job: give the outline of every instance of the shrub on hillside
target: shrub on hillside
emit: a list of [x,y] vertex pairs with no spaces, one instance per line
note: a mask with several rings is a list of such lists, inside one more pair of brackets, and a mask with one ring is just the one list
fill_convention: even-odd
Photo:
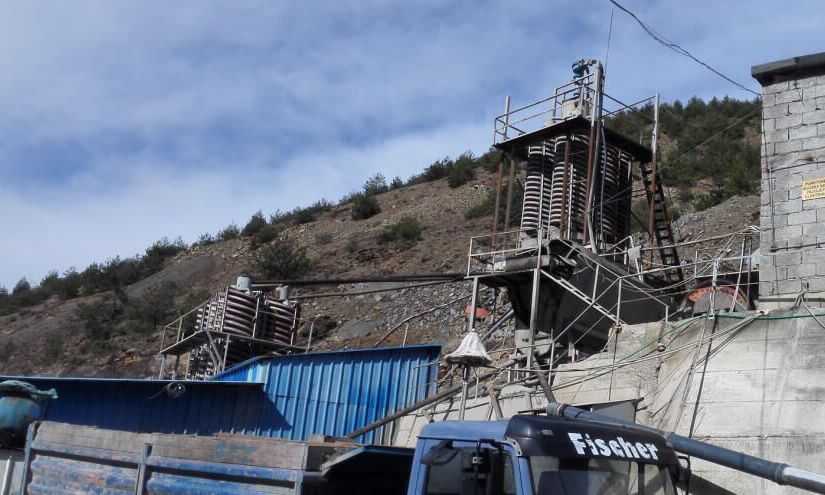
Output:
[[122,314],[123,310],[121,304],[114,298],[108,297],[98,301],[87,303],[82,303],[78,305],[75,311],[75,317],[80,321],[86,335],[90,340],[97,341],[107,340],[111,335],[113,324]]
[[46,339],[43,357],[47,363],[52,363],[58,359],[63,353],[63,349],[65,344],[63,335],[59,333],[55,333],[48,337]]
[[492,149],[477,159],[476,160],[476,166],[482,167],[482,168],[491,173],[495,173],[497,171],[499,163],[501,162],[502,154],[499,150]]
[[263,214],[260,210],[253,215],[244,227],[242,231],[242,235],[246,237],[254,236],[256,234],[263,228],[267,225],[267,222],[263,215]]
[[12,291],[12,296],[19,296],[27,292],[31,291],[31,285],[25,277],[22,277],[15,285]]
[[404,247],[408,247],[414,244],[422,238],[422,234],[423,228],[416,218],[409,216],[405,216],[396,223],[392,225],[385,227],[379,237],[379,242],[384,243],[395,243]]
[[372,195],[384,193],[389,189],[387,185],[385,177],[381,173],[377,173],[368,179],[363,186],[363,190],[364,194],[368,195]]
[[81,277],[74,267],[71,267],[64,273],[59,291],[60,296],[65,299],[70,299],[78,296],[82,285]]
[[309,208],[304,208],[300,209],[295,209],[293,216],[293,222],[298,225],[309,223],[315,221],[316,217],[315,212]]
[[390,190],[395,190],[400,188],[403,187],[404,183],[402,179],[397,176],[392,179],[392,180],[389,186]]
[[276,225],[266,225],[259,231],[256,234],[253,238],[252,245],[254,249],[260,246],[268,243],[274,240],[279,236],[281,232],[281,228]]
[[180,237],[174,241],[170,241],[165,236],[145,250],[145,254],[139,261],[128,259],[122,262],[118,259],[116,271],[121,280],[116,285],[127,285],[145,276],[158,271],[162,269],[165,261],[169,258],[186,249],[187,247]]
[[264,278],[285,279],[296,279],[302,277],[311,271],[312,261],[306,256],[304,248],[297,246],[291,239],[279,239],[273,243],[258,250],[256,258],[256,273]]
[[353,220],[361,220],[369,218],[381,212],[380,206],[377,200],[374,196],[363,193],[359,193],[354,197],[352,205],[351,216]]
[[475,172],[472,167],[472,163],[464,162],[460,164],[456,163],[450,170],[448,177],[448,186],[451,188],[456,188],[467,183],[475,178]]
[[446,177],[449,173],[450,168],[452,165],[452,161],[449,157],[445,157],[444,159],[436,161],[431,164],[419,175],[410,180],[416,181],[413,183],[430,182]]
[[186,249],[187,247],[186,243],[179,237],[172,241],[171,241],[166,237],[163,238],[153,243],[150,247],[145,250],[145,256],[149,257],[166,258],[171,257]]
[[233,223],[229,225],[219,232],[217,236],[219,240],[224,241],[235,239],[240,236],[240,230],[237,225]]
[[167,281],[147,289],[139,298],[129,301],[126,310],[126,317],[131,324],[127,328],[132,331],[150,332],[173,319],[175,315],[175,300],[178,290],[177,283]]
[[207,246],[215,243],[216,240],[213,234],[209,233],[202,233],[199,237],[195,244],[195,245],[200,246]]

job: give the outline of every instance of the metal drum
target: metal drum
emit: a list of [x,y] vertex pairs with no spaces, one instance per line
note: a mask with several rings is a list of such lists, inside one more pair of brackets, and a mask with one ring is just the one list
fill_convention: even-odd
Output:
[[36,420],[41,419],[44,411],[43,400],[51,398],[57,398],[57,394],[53,389],[49,391],[40,391],[30,384],[25,382],[11,380],[0,383],[0,448],[19,448],[25,444],[26,432],[29,424]]

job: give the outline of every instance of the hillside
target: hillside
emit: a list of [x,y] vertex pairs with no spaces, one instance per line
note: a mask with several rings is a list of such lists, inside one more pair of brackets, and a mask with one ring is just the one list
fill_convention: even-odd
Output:
[[[350,218],[351,203],[321,214],[312,222],[288,227],[283,234],[305,248],[313,263],[312,278],[376,274],[460,271],[463,267],[469,237],[489,229],[490,217],[466,221],[463,214],[468,208],[484,201],[492,176],[482,171],[476,179],[456,189],[448,188],[446,178],[376,195],[382,212],[366,220],[355,221]],[[98,376],[144,376],[156,370],[155,354],[160,344],[157,332],[120,326],[104,339],[96,338],[78,315],[78,308],[88,305],[103,313],[116,297],[114,290],[65,300],[55,295],[40,303],[0,317],[0,374],[44,374]],[[126,298],[137,300],[166,285],[174,285],[173,297],[180,310],[199,302],[209,293],[229,284],[239,273],[254,270],[254,251],[251,238],[240,238],[186,249],[168,260],[162,270],[124,288]],[[326,317],[341,329],[319,348],[357,344],[346,340],[365,337],[365,328],[377,328],[403,312],[427,309],[431,302],[465,289],[461,283],[455,287],[418,289],[416,294],[390,293],[344,299],[328,298],[306,305],[303,318]],[[423,228],[422,239],[411,247],[379,244],[375,241],[385,227],[408,215],[416,216]],[[428,340],[429,336],[416,333],[410,341]],[[361,322],[355,328],[348,322]]]
[[[489,210],[497,155],[491,153],[475,158],[469,155],[438,161],[405,182],[395,178],[388,186],[379,175],[368,180],[362,192],[348,196],[336,205],[321,201],[312,206],[274,214],[269,220],[259,214],[242,228],[230,226],[213,235],[206,234],[190,247],[179,241],[159,240],[139,258],[114,258],[81,271],[51,274],[35,287],[22,281],[9,293],[0,290],[0,373],[99,376],[147,376],[156,372],[160,342],[157,328],[205,299],[211,293],[232,282],[239,273],[251,272],[262,278],[276,277],[276,272],[264,273],[259,260],[264,253],[293,252],[312,265],[290,267],[296,275],[314,278],[391,274],[464,271],[469,237],[489,232],[492,219]],[[681,236],[707,236],[740,228],[757,220],[759,200],[752,196],[758,177],[758,161],[750,160],[758,135],[751,116],[743,120],[738,115],[752,111],[753,103],[731,101],[703,103],[692,100],[685,106],[675,103],[664,108],[663,115],[678,115],[665,124],[662,140],[663,169],[676,212],[682,215],[676,223]],[[408,289],[310,300],[303,306],[303,340],[310,325],[314,327],[313,344],[314,349],[333,349],[374,345],[382,334],[406,318],[439,305],[444,306],[401,328],[385,342],[399,344],[408,332],[407,342],[438,342],[451,345],[458,337],[468,284],[461,282]],[[386,286],[379,284],[357,285],[304,289],[300,292],[368,292]],[[723,164],[743,164],[722,168],[724,173],[712,173]]]

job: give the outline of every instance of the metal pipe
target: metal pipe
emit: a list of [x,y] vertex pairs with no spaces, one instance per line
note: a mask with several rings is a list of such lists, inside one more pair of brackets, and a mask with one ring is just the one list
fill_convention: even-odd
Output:
[[405,282],[447,280],[456,280],[464,278],[464,273],[449,272],[447,273],[403,274],[386,276],[369,276],[353,278],[306,279],[300,280],[280,280],[260,281],[250,284],[251,289],[273,287],[283,285],[297,285],[301,286],[314,285],[337,285],[355,283]]
[[394,287],[373,289],[359,291],[337,292],[332,292],[312,294],[293,296],[291,300],[296,301],[308,299],[315,299],[333,297],[345,297],[395,291],[446,284],[458,282],[463,280],[455,279],[457,280],[447,280],[424,282],[413,284]]
[[816,493],[825,494],[825,476],[781,463],[771,461],[685,437],[672,432],[666,432],[653,428],[594,413],[568,405],[553,402],[548,407],[548,414],[551,415],[596,422],[660,435],[677,451],[706,461],[769,480],[781,485],[787,485],[811,491]]
[[[426,406],[443,400],[454,395],[461,390],[462,385],[458,384],[450,387],[408,406],[375,421],[346,435],[348,438],[352,439],[369,432]],[[502,371],[496,369],[481,375],[477,378],[482,381],[495,376]],[[502,364],[500,368],[507,368],[516,362],[511,359]]]
[[462,385],[460,402],[459,411],[459,420],[463,421],[465,417],[466,408],[466,404],[468,397],[469,374],[470,370],[470,366],[463,366],[462,375]]
[[437,310],[448,306],[471,296],[466,296],[461,296],[452,300],[447,303],[431,308],[410,316],[406,318],[386,332],[373,346],[376,347],[383,343],[387,339],[399,328],[404,324],[416,318],[433,312]]
[[[532,369],[533,372],[544,394],[547,399],[549,404],[555,403],[555,398],[550,385],[546,377],[542,373],[539,369]],[[534,354],[536,350],[531,350],[530,355]],[[555,346],[555,342],[551,345]],[[552,363],[552,357],[550,362]],[[551,371],[552,369],[552,364],[551,365]]]

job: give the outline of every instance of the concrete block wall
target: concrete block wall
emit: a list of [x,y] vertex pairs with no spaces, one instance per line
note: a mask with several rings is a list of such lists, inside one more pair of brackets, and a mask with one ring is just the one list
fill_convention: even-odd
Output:
[[825,179],[825,57],[800,67],[792,65],[799,58],[754,67],[753,74],[763,85],[762,154],[761,246],[759,295],[761,300],[779,299],[796,296],[804,287],[810,292],[825,292],[825,199],[802,200],[802,181]]

